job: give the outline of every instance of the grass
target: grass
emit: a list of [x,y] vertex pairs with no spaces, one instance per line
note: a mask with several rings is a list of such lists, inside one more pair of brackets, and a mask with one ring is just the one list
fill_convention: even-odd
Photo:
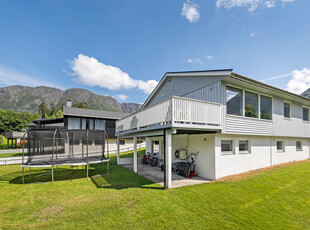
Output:
[[[106,170],[98,166],[90,171],[91,180],[85,179],[85,171],[81,169],[75,169],[72,182],[72,173],[67,167],[59,168],[56,174],[54,183],[21,184],[21,170],[19,165],[0,166],[0,229],[161,229],[309,229],[310,223],[310,160],[299,162],[270,169],[261,170],[225,180],[221,180],[210,183],[168,190],[164,190],[158,185],[115,164],[115,156],[111,156],[110,175],[106,175]],[[47,172],[51,170],[37,169],[32,171],[32,180],[27,176],[27,182],[44,181],[50,181],[50,175],[37,176],[43,172]]]
[[[22,153],[3,153],[5,154],[0,154],[0,158],[14,157],[18,157],[22,156]],[[27,156],[27,153],[25,153],[25,156]]]

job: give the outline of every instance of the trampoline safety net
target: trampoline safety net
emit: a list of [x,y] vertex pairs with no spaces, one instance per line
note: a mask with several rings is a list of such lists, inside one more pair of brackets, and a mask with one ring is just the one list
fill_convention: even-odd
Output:
[[39,128],[35,129],[31,129],[27,131],[26,146],[23,147],[24,151],[27,147],[28,151],[27,157],[23,153],[22,166],[27,167],[47,167],[61,165],[85,165],[104,162],[109,160],[108,139],[106,132],[103,130],[71,130],[47,128]]

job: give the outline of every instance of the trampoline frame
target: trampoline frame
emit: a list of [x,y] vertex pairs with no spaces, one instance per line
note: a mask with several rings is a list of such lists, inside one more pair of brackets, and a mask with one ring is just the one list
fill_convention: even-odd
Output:
[[[25,185],[25,174],[24,169],[29,167],[29,176],[31,179],[31,168],[51,168],[51,172],[52,184],[54,181],[54,167],[63,166],[85,166],[86,170],[86,176],[89,180],[89,164],[98,164],[103,163],[107,163],[107,174],[109,174],[110,170],[109,164],[110,160],[109,155],[109,150],[108,135],[105,130],[94,130],[97,131],[102,131],[104,135],[104,139],[103,146],[107,143],[107,157],[102,158],[90,159],[89,154],[88,148],[89,142],[88,135],[89,137],[89,131],[93,131],[88,129],[84,130],[72,130],[56,128],[53,135],[53,140],[52,153],[51,160],[48,162],[44,160],[42,161],[37,161],[37,164],[33,164],[31,165],[24,162],[25,153],[24,148],[25,150],[25,135],[28,134],[27,139],[29,136],[29,131],[33,131],[32,129],[28,129],[23,136],[22,162],[21,166],[22,170],[22,181]],[[86,157],[70,158],[59,160],[60,163],[57,163],[57,160],[54,160],[56,138],[56,134],[60,131],[65,132],[68,137],[68,132],[85,131],[84,136],[82,140],[84,141],[86,135]],[[36,127],[35,130],[45,130],[44,128],[40,128]],[[82,141],[82,153],[84,156],[84,150],[83,143]],[[105,156],[105,148],[103,148],[103,156]],[[38,164],[43,162],[48,164]],[[81,162],[72,162],[75,160]],[[48,128],[49,131],[54,129]],[[56,153],[57,158],[57,152]],[[69,137],[68,140],[69,142]]]

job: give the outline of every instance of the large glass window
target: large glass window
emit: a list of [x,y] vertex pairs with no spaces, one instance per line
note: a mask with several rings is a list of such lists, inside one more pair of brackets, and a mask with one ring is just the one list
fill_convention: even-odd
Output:
[[83,118],[82,121],[82,129],[93,129],[93,119]]
[[245,94],[245,116],[248,117],[253,117],[257,118],[258,116],[258,94],[246,91]]
[[241,89],[234,88],[229,86],[227,86],[226,93],[226,98],[227,114],[238,115],[243,115],[243,94]]
[[284,102],[284,117],[289,118],[291,117],[290,107],[290,103],[286,102]]
[[95,122],[95,130],[105,130],[105,124],[106,126],[105,121],[105,120],[96,119]]
[[68,129],[74,129],[72,130],[77,129],[81,129],[80,122],[81,121],[80,118],[69,117],[68,120]]
[[303,108],[303,120],[305,121],[309,121],[309,109],[307,108]]
[[224,152],[232,152],[233,150],[233,141],[231,140],[222,140],[221,143],[221,151]]
[[270,97],[265,96],[261,95],[260,98],[260,116],[262,119],[266,119],[271,120],[272,118],[272,98]]

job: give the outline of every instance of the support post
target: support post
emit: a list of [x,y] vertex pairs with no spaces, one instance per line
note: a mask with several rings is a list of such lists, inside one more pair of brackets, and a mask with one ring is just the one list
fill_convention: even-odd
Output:
[[120,162],[120,151],[119,138],[117,138],[117,163],[119,166]]
[[24,185],[24,167],[22,167],[22,181]]
[[134,137],[133,140],[133,146],[134,144],[133,149],[134,149],[133,156],[133,169],[136,174],[137,172],[137,137]]
[[54,181],[54,176],[53,165],[52,168],[52,184]]
[[165,189],[170,188],[171,188],[172,184],[172,134],[168,133],[165,133],[165,148],[166,146],[165,152],[166,156],[165,167]]

